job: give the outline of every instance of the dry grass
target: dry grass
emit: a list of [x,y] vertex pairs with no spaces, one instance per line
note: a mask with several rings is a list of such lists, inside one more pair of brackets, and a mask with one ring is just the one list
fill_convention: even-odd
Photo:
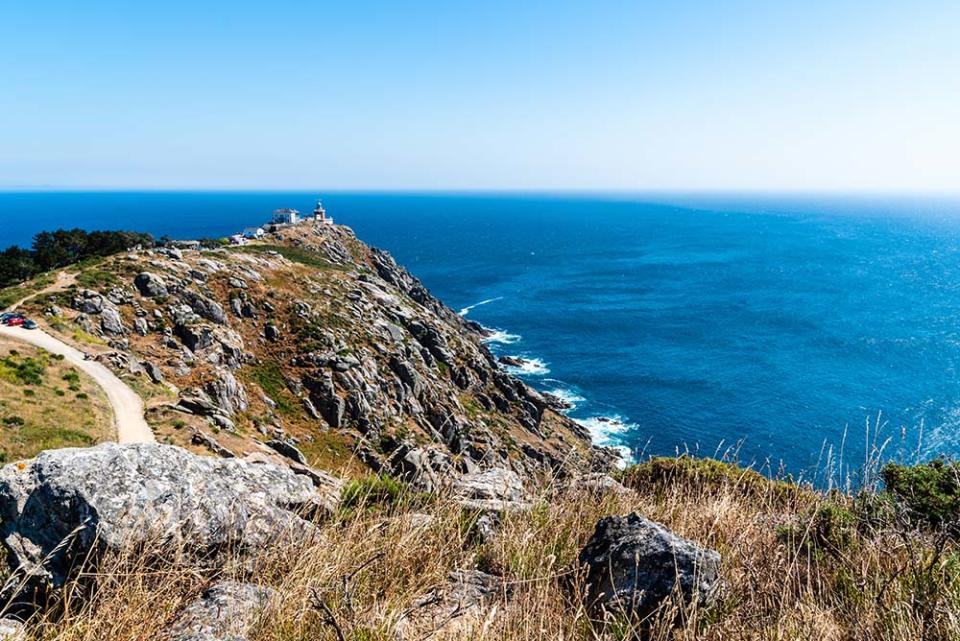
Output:
[[[891,640],[960,638],[960,572],[955,544],[944,536],[912,530],[898,520],[852,523],[833,516],[850,514],[856,500],[848,496],[804,493],[802,501],[786,506],[781,486],[752,481],[748,492],[735,479],[706,483],[700,477],[676,475],[671,480],[627,495],[595,495],[576,488],[548,488],[530,511],[504,515],[500,537],[480,544],[472,527],[476,517],[450,502],[414,497],[387,505],[357,506],[322,524],[309,544],[279,545],[260,552],[252,561],[201,568],[179,557],[134,554],[104,559],[98,564],[92,599],[76,598],[87,578],[73,584],[62,604],[35,625],[36,637],[61,641],[159,639],[178,608],[217,578],[231,577],[271,586],[278,591],[251,637],[255,641],[334,640],[368,641],[397,639],[397,629],[406,629],[406,638],[518,640],[611,640],[633,638],[642,627],[625,617],[614,617],[604,627],[593,622],[577,597],[579,581],[575,558],[600,517],[635,510],[722,554],[722,585],[715,608],[705,612],[670,610],[642,626],[650,639],[746,639]],[[478,568],[502,577],[501,596],[459,621],[416,631],[417,599],[444,582],[451,569]],[[673,629],[667,622],[679,617],[681,625]]]
[[63,361],[39,348],[8,339],[0,339],[0,457],[6,461],[31,457],[45,449],[74,446],[87,446],[112,438],[114,434],[112,411],[103,391],[87,376]]

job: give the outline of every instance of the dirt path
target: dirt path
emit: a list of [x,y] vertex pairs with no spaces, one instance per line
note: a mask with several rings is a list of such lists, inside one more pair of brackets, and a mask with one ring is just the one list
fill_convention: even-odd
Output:
[[68,273],[64,270],[57,273],[55,282],[39,290],[33,292],[21,299],[8,306],[6,310],[15,310],[26,301],[37,296],[56,290],[64,289],[76,282],[76,275]]
[[140,397],[105,366],[98,362],[84,359],[83,353],[40,329],[28,330],[18,327],[11,327],[0,325],[0,334],[44,349],[52,353],[63,355],[66,361],[87,374],[103,389],[113,409],[118,443],[147,443],[155,441],[153,434],[143,416],[144,406]]

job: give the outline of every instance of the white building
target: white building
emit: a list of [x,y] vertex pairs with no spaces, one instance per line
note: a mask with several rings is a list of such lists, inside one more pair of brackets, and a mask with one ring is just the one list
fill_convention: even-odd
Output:
[[232,245],[242,245],[246,244],[246,240],[243,235],[239,234],[235,234],[230,236],[229,240]]
[[272,224],[295,224],[299,222],[299,211],[295,209],[285,208],[274,210],[272,220],[271,219]]
[[248,227],[243,230],[242,235],[244,238],[251,239],[258,239],[265,235],[265,231],[260,227]]

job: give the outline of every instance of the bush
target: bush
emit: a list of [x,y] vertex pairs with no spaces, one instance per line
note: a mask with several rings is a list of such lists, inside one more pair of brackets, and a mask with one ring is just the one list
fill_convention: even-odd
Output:
[[884,466],[881,472],[886,491],[905,507],[909,515],[916,523],[932,527],[948,526],[956,531],[960,526],[960,463],[936,459],[927,463],[909,466],[890,463]]
[[4,425],[13,427],[14,426],[20,426],[24,425],[25,421],[22,417],[15,415],[4,417],[3,421]]

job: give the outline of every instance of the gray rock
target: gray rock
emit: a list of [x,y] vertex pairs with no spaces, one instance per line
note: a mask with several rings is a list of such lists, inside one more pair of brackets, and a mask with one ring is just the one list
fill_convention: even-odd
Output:
[[303,453],[291,443],[287,441],[277,439],[273,439],[266,442],[265,444],[272,449],[282,455],[294,461],[303,465],[307,465],[308,461]]
[[98,314],[102,312],[104,307],[105,302],[110,303],[100,294],[91,290],[84,289],[78,292],[73,299],[73,307],[79,311],[86,314]]
[[452,495],[463,504],[473,509],[490,510],[507,510],[520,508],[524,506],[525,495],[522,482],[519,476],[511,470],[503,468],[493,468],[483,471],[464,475],[455,480],[452,487]]
[[222,445],[212,436],[202,431],[198,431],[191,437],[191,442],[195,445],[205,447],[218,456],[225,458],[234,458],[235,454],[230,450]]
[[232,276],[228,278],[228,285],[231,287],[241,289],[247,289],[248,285],[247,285],[246,281],[241,278]]
[[183,292],[183,299],[198,316],[205,319],[221,325],[226,323],[226,316],[221,305],[212,299],[189,289],[188,291]]
[[472,638],[465,636],[482,623],[485,617],[484,608],[506,596],[507,589],[502,578],[476,570],[457,570],[449,574],[447,583],[432,590],[416,601],[411,609],[412,614],[398,625],[397,631],[400,641],[442,638]]
[[178,324],[174,331],[188,349],[194,352],[202,350],[211,347],[214,343],[214,336],[212,331],[209,327],[195,326],[197,325]]
[[150,377],[151,381],[157,384],[161,384],[164,382],[162,371],[159,367],[150,361],[142,361],[141,364],[144,370],[148,375]]
[[194,413],[200,415],[211,415],[217,412],[219,408],[210,397],[207,393],[202,390],[194,388],[188,388],[181,391],[178,406],[190,413]]
[[160,276],[149,272],[142,272],[135,277],[134,283],[141,295],[149,297],[168,296],[168,290],[164,281]]
[[217,378],[206,384],[205,390],[209,395],[214,404],[228,416],[247,410],[248,400],[244,387],[228,369],[221,368],[216,371]]
[[169,631],[167,638],[171,641],[246,641],[247,636],[262,614],[265,607],[274,594],[273,589],[232,581],[224,581],[213,586],[178,614]]
[[121,335],[126,333],[126,329],[123,324],[119,311],[114,307],[104,307],[100,315],[101,325],[102,330],[107,333],[117,335]]
[[273,342],[278,341],[281,337],[281,333],[279,329],[275,324],[271,323],[267,323],[264,328],[264,335],[266,339]]
[[712,605],[717,580],[720,556],[717,552],[704,548],[633,512],[626,516],[612,516],[600,520],[591,539],[579,554],[579,563],[587,569],[587,604],[593,610],[614,612],[631,611],[641,618],[649,616],[673,594],[676,587],[686,606],[695,602],[702,608]]
[[25,625],[20,621],[7,617],[5,617],[0,620],[0,641],[26,641],[27,637]]
[[316,506],[316,495],[309,479],[277,466],[193,455],[178,447],[155,444],[106,444],[90,448],[73,448],[45,451],[33,459],[4,466],[0,471],[0,513],[3,541],[11,568],[21,567],[34,584],[62,585],[72,565],[95,552],[146,542],[165,541],[202,556],[232,547],[262,547],[282,535],[313,532],[309,523],[296,515],[298,510]]
[[144,336],[149,333],[149,327],[148,322],[145,318],[139,317],[134,320],[134,329],[139,335]]

